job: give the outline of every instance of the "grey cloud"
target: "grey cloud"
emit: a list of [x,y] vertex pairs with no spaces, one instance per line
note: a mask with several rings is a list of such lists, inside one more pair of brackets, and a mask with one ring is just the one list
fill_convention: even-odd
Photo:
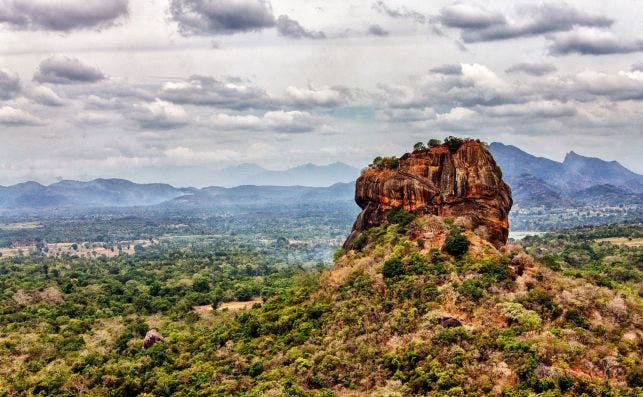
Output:
[[578,26],[593,27],[608,27],[612,25],[613,20],[604,16],[587,13],[566,4],[557,4],[547,3],[536,5],[524,5],[518,8],[518,13],[521,18],[518,22],[511,22],[503,15],[497,12],[492,12],[482,8],[462,5],[458,3],[451,6],[443,8],[436,19],[444,26],[460,29],[462,38],[465,42],[473,42],[503,40],[522,37],[526,37],[556,32],[568,31]]
[[410,19],[418,23],[425,24],[429,19],[423,14],[414,10],[409,9],[405,7],[399,8],[390,8],[384,1],[380,0],[375,2],[372,6],[372,8],[389,16],[390,17],[395,18]]
[[4,24],[14,29],[23,30],[39,30],[68,31],[91,28],[102,28],[112,25],[119,18],[128,15],[128,0],[81,0],[47,1],[0,0],[0,24]]
[[630,53],[643,51],[643,40],[630,41],[625,39],[620,39],[608,32],[588,30],[581,30],[555,35],[550,37],[551,43],[549,47],[549,52],[554,55],[564,55],[574,53],[585,55],[600,55],[626,53]]
[[494,25],[505,24],[506,20],[504,16],[497,12],[491,12],[480,8],[474,7],[459,3],[441,9],[438,18],[443,25],[450,27],[455,27],[465,29],[484,29]]
[[270,2],[262,0],[171,0],[170,11],[173,19],[178,23],[180,33],[185,36],[194,35],[234,34],[236,33],[261,30],[275,26],[275,20]]
[[430,71],[437,74],[450,75],[461,75],[462,73],[462,66],[459,64],[446,64],[430,69]]
[[[526,82],[503,79],[483,65],[462,63],[460,74],[443,74],[456,71],[448,65],[433,69],[431,73],[413,78],[407,84],[381,87],[383,94],[375,98],[377,119],[388,123],[408,123],[409,127],[424,131],[433,126],[463,130],[472,129],[478,132],[508,128],[520,134],[531,134],[530,125],[536,131],[553,131],[570,126],[576,128],[580,125],[589,129],[598,129],[621,124],[633,127],[640,118],[639,101],[643,99],[643,83],[636,71],[611,74],[585,70],[577,74],[560,77],[555,75],[540,79],[531,79]],[[623,123],[622,119],[628,119],[628,123]],[[432,114],[432,109],[440,113]]]
[[462,64],[460,74],[454,64],[440,67],[428,74],[414,78],[412,83],[406,86],[384,87],[385,94],[382,99],[392,108],[403,108],[432,107],[437,110],[446,107],[472,107],[476,105],[494,106],[511,103],[520,103],[528,101],[523,88],[515,87],[504,81],[488,68],[478,64]]
[[276,105],[276,100],[268,95],[266,91],[246,81],[232,78],[228,78],[223,81],[206,76],[193,75],[187,80],[177,82],[167,83],[164,85],[160,94],[160,98],[174,103],[207,106],[215,106],[237,110],[253,108],[260,109],[273,109]]
[[518,63],[509,67],[506,71],[506,73],[524,73],[533,76],[541,76],[549,74],[554,72],[558,69],[552,64],[548,63]]
[[0,100],[5,100],[14,98],[21,90],[20,80],[18,76],[11,73],[7,71],[0,70]]
[[126,108],[129,105],[115,97],[107,98],[102,97],[95,95],[88,95],[84,100],[84,108],[94,110],[117,110]]
[[63,84],[86,83],[93,83],[104,79],[105,77],[99,70],[83,63],[77,59],[64,57],[58,58],[49,58],[44,60],[40,63],[38,71],[34,74],[34,80],[43,83]]
[[379,25],[375,24],[368,27],[368,34],[376,36],[388,36],[389,32],[387,31]]
[[290,18],[286,15],[280,15],[276,22],[276,26],[277,30],[281,36],[289,37],[299,39],[299,38],[322,39],[326,38],[324,31],[312,31],[304,29],[297,21]]
[[382,109],[377,112],[377,119],[386,122],[397,122],[401,123],[420,122],[435,119],[436,117],[436,112],[431,108],[419,108],[415,109]]
[[643,61],[641,61],[634,63],[631,67],[631,71],[638,71],[643,72]]

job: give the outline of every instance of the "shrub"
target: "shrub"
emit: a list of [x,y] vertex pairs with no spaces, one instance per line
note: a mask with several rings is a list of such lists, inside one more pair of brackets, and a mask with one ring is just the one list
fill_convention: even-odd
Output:
[[426,147],[423,142],[418,142],[413,145],[414,152],[415,151],[425,151],[426,149]]
[[400,276],[404,273],[402,261],[398,258],[391,258],[386,261],[383,266],[382,271],[383,276],[388,279],[395,278]]
[[529,329],[536,329],[540,327],[542,321],[539,315],[535,311],[526,309],[524,306],[519,303],[515,302],[505,302],[498,305],[503,309],[504,314],[511,322],[515,322],[528,328]]
[[446,239],[444,244],[443,249],[447,253],[456,257],[460,257],[464,255],[468,250],[469,246],[469,242],[466,237],[462,235],[459,229],[453,229],[449,234]]
[[341,288],[341,292],[349,292],[353,291],[358,294],[362,294],[367,295],[371,293],[372,289],[372,281],[370,277],[361,270],[356,270],[349,274],[345,283]]
[[428,146],[431,147],[436,147],[442,145],[442,141],[439,139],[437,139],[433,138],[428,141]]
[[487,281],[492,282],[497,282],[505,280],[511,277],[511,273],[506,265],[502,263],[497,263],[493,261],[489,260],[484,260],[481,266],[480,272]]
[[567,322],[575,326],[586,329],[589,328],[590,323],[588,319],[579,311],[574,309],[571,309],[566,312],[564,317]]
[[414,274],[423,274],[428,272],[428,262],[425,256],[417,252],[413,252],[408,258],[407,261],[407,265],[410,272]]
[[394,207],[387,215],[387,219],[390,223],[397,224],[403,227],[407,226],[411,222],[415,219],[416,216],[408,211],[401,207]]
[[458,343],[464,341],[471,340],[473,336],[463,327],[459,325],[459,327],[448,328],[444,328],[438,331],[434,337],[434,341],[440,344],[451,344]]
[[346,250],[343,248],[339,248],[341,249],[336,250],[333,255],[333,258],[335,262],[340,258],[346,254]]
[[361,234],[352,242],[352,245],[355,250],[360,251],[365,247],[368,241],[368,240],[366,236],[367,235]]
[[626,377],[626,380],[629,386],[634,387],[643,387],[643,366],[639,365],[631,369],[631,370]]
[[542,288],[534,288],[529,291],[526,296],[523,297],[519,300],[522,305],[528,309],[538,312],[540,316],[549,319],[554,319],[560,316],[562,312],[559,306],[555,302],[553,296]]
[[480,299],[484,293],[484,289],[482,283],[478,280],[470,279],[466,279],[460,286],[460,292],[465,295],[475,300]]
[[373,160],[373,164],[372,165],[377,167],[381,169],[396,169],[399,165],[399,159],[395,156],[384,157],[378,156]]
[[444,143],[449,149],[449,150],[453,152],[457,151],[459,147],[463,144],[464,140],[461,138],[453,136],[448,136],[450,137],[445,138]]

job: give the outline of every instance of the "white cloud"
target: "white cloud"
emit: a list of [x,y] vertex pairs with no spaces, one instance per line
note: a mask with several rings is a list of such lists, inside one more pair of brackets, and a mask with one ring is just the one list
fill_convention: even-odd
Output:
[[44,86],[37,86],[32,89],[30,93],[30,97],[35,101],[41,104],[48,106],[60,106],[64,105],[65,101],[55,92],[51,88]]
[[225,130],[269,131],[288,133],[294,133],[309,132],[325,124],[322,119],[304,111],[281,111],[269,111],[260,117],[253,115],[232,115],[221,113],[215,115],[210,118],[208,125],[216,129]]
[[9,106],[2,106],[0,109],[0,124],[12,126],[34,126],[43,125],[46,123],[44,121],[24,110],[16,108]]
[[346,103],[350,94],[347,89],[339,88],[334,88],[327,86],[316,88],[312,86],[305,88],[299,88],[291,86],[287,88],[286,93],[292,104],[296,106],[309,107],[329,107],[338,106]]
[[189,116],[183,107],[175,104],[158,99],[153,102],[144,104],[137,106],[136,112],[133,114],[133,118],[139,121],[143,128],[158,129],[170,129],[180,127],[189,123]]

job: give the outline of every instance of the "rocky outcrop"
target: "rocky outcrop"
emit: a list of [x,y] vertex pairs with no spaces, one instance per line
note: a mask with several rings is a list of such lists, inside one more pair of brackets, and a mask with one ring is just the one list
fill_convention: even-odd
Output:
[[431,214],[443,217],[461,218],[477,235],[498,247],[506,243],[508,236],[508,215],[512,205],[511,190],[502,179],[502,172],[483,143],[473,140],[466,140],[455,150],[451,150],[445,145],[419,150],[406,154],[399,159],[399,165],[395,168],[373,166],[363,171],[356,183],[355,200],[362,209],[353,226],[353,231],[344,244],[345,248],[351,248],[354,240],[365,230],[385,222],[387,213],[395,207],[401,207],[416,214]]

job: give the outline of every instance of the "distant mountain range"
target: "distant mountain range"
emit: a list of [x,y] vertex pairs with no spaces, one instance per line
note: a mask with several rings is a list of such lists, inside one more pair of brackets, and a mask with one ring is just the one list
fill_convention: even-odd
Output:
[[488,147],[503,172],[503,178],[512,188],[514,203],[520,207],[569,207],[589,205],[643,204],[643,175],[636,174],[615,161],[606,161],[596,158],[582,156],[572,151],[568,153],[562,163],[529,154],[514,146],[494,142]]
[[359,176],[360,170],[344,163],[337,162],[327,165],[317,165],[309,163],[281,171],[269,170],[255,164],[247,163],[225,168],[221,170],[212,172],[209,176],[212,185],[227,187],[246,185],[281,186],[305,186],[324,187],[339,183],[353,182]]
[[176,188],[170,185],[157,183],[153,184],[138,184],[124,179],[97,179],[89,182],[70,181],[66,180],[46,186],[35,182],[27,182],[7,187],[0,186],[0,208],[40,208],[63,207],[111,207],[134,206],[145,206],[158,204],[186,194],[192,194],[198,189],[190,188]]
[[[218,206],[284,204],[291,205],[335,202],[352,203],[354,195],[354,181],[359,174],[359,169],[340,162],[327,165],[306,164],[282,171],[267,170],[255,164],[243,164],[210,173],[218,186],[202,188],[177,188],[167,184],[138,184],[122,179],[97,179],[89,182],[63,181],[46,186],[32,181],[6,187],[0,186],[0,209],[35,209],[77,207],[119,207],[159,205],[170,207],[211,207]],[[562,163],[529,154],[516,147],[494,142],[488,147],[504,173],[504,178],[512,188],[515,207],[575,207],[589,205],[643,204],[643,176],[632,172],[615,161],[609,162],[596,158],[586,157],[569,152]]]

